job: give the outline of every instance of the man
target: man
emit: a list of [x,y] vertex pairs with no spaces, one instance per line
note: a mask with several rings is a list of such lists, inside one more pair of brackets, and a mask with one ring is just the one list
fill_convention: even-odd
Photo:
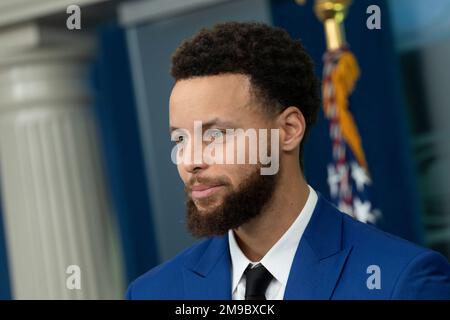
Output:
[[[129,287],[126,295],[128,299],[242,299],[253,300],[276,299],[450,299],[450,265],[440,254],[387,234],[341,213],[308,185],[303,173],[302,155],[304,141],[317,115],[320,104],[317,79],[314,75],[312,62],[299,41],[293,41],[285,31],[262,24],[229,22],[217,25],[211,29],[203,29],[194,37],[184,42],[173,55],[171,75],[176,79],[170,98],[170,126],[177,145],[175,149],[178,172],[185,185],[187,200],[187,226],[193,235],[206,238],[135,280]],[[244,161],[216,161],[227,152],[227,160],[236,160],[243,144],[231,144],[235,137],[250,141],[252,129],[260,142],[272,142],[264,150],[264,144],[258,144],[258,161],[252,163],[252,142],[244,146]],[[201,139],[199,148],[192,147],[198,137],[199,122]],[[269,153],[271,162],[261,161]]]

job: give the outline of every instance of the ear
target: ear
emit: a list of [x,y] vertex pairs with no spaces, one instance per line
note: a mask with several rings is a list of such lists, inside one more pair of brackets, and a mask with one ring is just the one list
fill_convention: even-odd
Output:
[[294,106],[290,106],[284,110],[280,115],[279,113],[277,121],[280,132],[280,149],[284,151],[291,151],[296,149],[300,144],[304,136],[306,125],[305,119],[302,113],[298,108]]

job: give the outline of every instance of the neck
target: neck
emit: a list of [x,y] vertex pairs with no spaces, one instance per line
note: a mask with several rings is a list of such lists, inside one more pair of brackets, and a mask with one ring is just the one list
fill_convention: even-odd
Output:
[[289,228],[298,216],[305,204],[309,195],[309,188],[299,168],[293,178],[292,173],[288,175],[281,172],[279,178],[278,185],[270,201],[264,208],[260,215],[247,223],[234,230],[236,240],[243,253],[253,262],[260,261],[265,255]]

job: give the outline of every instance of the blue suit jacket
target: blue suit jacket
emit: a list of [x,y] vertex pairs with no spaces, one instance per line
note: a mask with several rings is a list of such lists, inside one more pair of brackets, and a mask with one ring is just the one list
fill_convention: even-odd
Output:
[[[339,211],[319,194],[319,199],[310,221],[302,237],[294,258],[285,292],[284,299],[450,299],[450,266],[446,258],[439,254],[383,232],[371,226],[359,222]],[[229,252],[228,235],[206,239],[197,243],[168,261],[156,267],[135,280],[129,287],[126,294],[126,299],[231,299],[231,260]]]

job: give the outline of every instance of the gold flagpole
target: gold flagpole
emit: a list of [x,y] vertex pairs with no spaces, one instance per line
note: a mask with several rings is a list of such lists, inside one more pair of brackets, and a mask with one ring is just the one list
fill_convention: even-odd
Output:
[[[318,18],[324,25],[327,47],[327,51],[332,51],[337,50],[345,46],[346,42],[344,28],[343,26],[344,20],[347,14],[348,8],[351,4],[352,0],[315,0],[314,9],[315,13]],[[295,0],[299,4],[304,5],[307,0]]]
[[[352,93],[360,73],[357,61],[349,49],[345,39],[344,22],[351,4],[353,0],[314,0],[314,11],[318,19],[323,23],[326,39],[327,51],[324,56],[324,69],[322,87],[323,107],[325,116],[329,121],[332,146],[333,164],[340,177],[339,188],[335,202],[341,210],[365,222],[369,221],[374,222],[377,218],[371,214],[367,214],[361,211],[361,206],[354,203],[352,182],[356,174],[362,173],[369,182],[370,178],[368,167],[357,126],[349,109],[348,97]],[[347,150],[351,151],[357,162],[348,159]],[[296,0],[297,4],[304,5],[307,0]]]
[[[327,118],[335,120],[344,139],[356,157],[360,166],[364,167],[368,172],[368,167],[362,147],[361,140],[356,124],[348,108],[348,98],[352,91],[359,76],[359,68],[356,59],[349,50],[342,51],[339,49],[349,49],[345,40],[344,21],[352,0],[315,0],[314,7],[315,14],[324,25],[327,48],[327,52],[324,71],[329,72],[323,76],[323,91],[322,89],[324,111]],[[304,5],[307,0],[296,0],[297,4]],[[335,63],[331,62],[331,57],[334,57]],[[332,92],[332,96],[328,95]]]

